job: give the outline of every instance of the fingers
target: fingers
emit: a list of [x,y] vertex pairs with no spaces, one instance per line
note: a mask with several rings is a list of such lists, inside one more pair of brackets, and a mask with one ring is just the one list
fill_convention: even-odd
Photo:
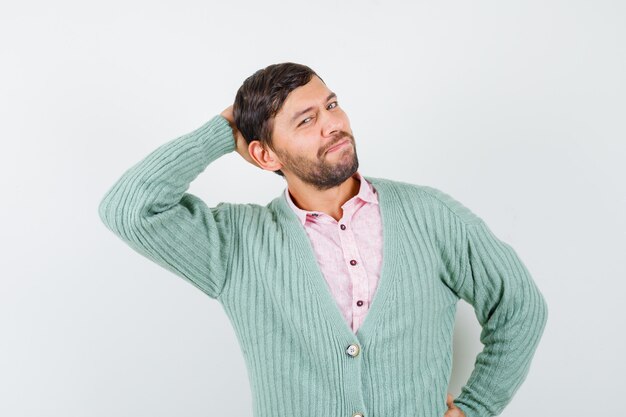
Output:
[[234,125],[233,106],[234,105],[230,105],[220,113],[223,117],[227,119],[231,125]]
[[446,402],[448,406],[448,410],[444,415],[443,417],[465,417],[465,415],[460,408],[459,408],[453,403],[454,399],[454,397],[449,393],[448,392]]

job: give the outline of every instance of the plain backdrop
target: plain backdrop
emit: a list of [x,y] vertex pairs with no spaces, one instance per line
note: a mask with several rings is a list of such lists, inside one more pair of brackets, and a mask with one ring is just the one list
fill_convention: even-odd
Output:
[[[516,250],[549,303],[549,320],[527,378],[502,415],[508,417],[549,416],[578,417],[624,415],[625,327],[626,192],[626,4],[622,1],[397,1],[367,0],[297,2],[255,1],[60,1],[2,2],[0,9],[0,219],[0,415],[8,417],[161,416],[251,416],[251,394],[242,353],[223,307],[180,278],[136,253],[101,224],[96,209],[105,192],[125,171],[161,144],[195,129],[233,102],[236,90],[251,73],[272,63],[290,61],[308,64],[324,78],[351,119],[362,174],[439,187],[482,217],[497,235]],[[188,189],[212,206],[221,201],[266,204],[284,190],[285,180],[270,172],[257,169],[234,152],[212,163]],[[480,329],[471,306],[459,301],[454,344],[454,367],[449,392],[458,395],[481,348]]]

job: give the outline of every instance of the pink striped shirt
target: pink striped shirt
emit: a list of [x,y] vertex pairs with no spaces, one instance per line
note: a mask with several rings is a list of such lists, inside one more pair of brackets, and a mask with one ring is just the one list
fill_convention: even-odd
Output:
[[361,182],[358,194],[342,204],[343,214],[339,222],[326,213],[304,210],[295,205],[287,188],[285,188],[286,199],[302,223],[312,244],[321,271],[335,300],[349,327],[356,333],[368,311],[379,281],[382,258],[382,226],[377,193],[374,187],[357,172],[352,176]]

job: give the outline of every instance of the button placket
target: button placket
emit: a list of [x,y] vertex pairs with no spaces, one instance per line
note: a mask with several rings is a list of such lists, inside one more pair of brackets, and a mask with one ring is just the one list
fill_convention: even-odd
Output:
[[[342,223],[340,227],[343,230],[347,229],[347,231],[338,234],[345,258],[349,262],[348,271],[352,284],[352,299],[351,308],[353,319],[352,327],[359,326],[367,312],[366,302],[369,298],[369,282],[366,270],[359,260],[360,256],[353,231]],[[344,219],[353,213],[344,211]]]

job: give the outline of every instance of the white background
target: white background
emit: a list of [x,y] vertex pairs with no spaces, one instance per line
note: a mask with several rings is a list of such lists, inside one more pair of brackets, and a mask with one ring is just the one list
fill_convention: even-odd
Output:
[[[349,1],[294,2],[126,1],[3,2],[0,8],[0,163],[1,217],[0,300],[0,415],[8,417],[43,416],[251,416],[251,395],[243,357],[233,330],[220,304],[173,274],[135,253],[101,224],[96,210],[101,197],[125,170],[165,142],[197,128],[232,102],[238,86],[257,69],[276,62],[293,61],[311,65],[334,91],[352,121],[362,174],[434,186],[453,196],[484,219],[500,238],[515,247],[549,304],[549,320],[527,379],[502,415],[507,417],[624,415],[623,377],[626,373],[623,299],[626,289],[625,243],[626,69],[626,4],[622,1]],[[234,152],[215,161],[189,189],[212,206],[221,201],[267,203],[285,189],[282,177],[257,169]],[[450,393],[458,395],[481,348],[478,325],[470,305],[459,302]]]

